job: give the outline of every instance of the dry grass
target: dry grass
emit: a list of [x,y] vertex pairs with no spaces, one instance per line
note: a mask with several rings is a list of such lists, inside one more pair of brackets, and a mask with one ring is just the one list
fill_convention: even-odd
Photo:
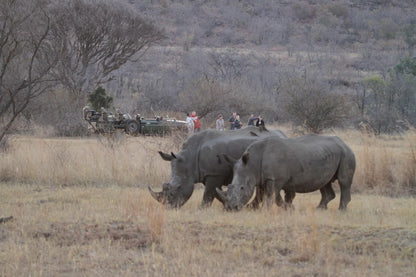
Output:
[[276,207],[257,211],[244,210],[238,213],[224,212],[217,200],[210,209],[199,210],[203,189],[199,184],[194,194],[181,210],[166,210],[152,199],[146,189],[147,184],[159,185],[168,179],[170,172],[169,164],[159,158],[156,150],[177,151],[181,141],[171,138],[125,138],[120,140],[99,142],[95,139],[45,139],[22,137],[10,140],[10,150],[0,155],[0,197],[0,218],[13,216],[13,220],[0,224],[0,276],[266,276],[415,276],[416,269],[416,198],[397,197],[415,187],[415,146],[416,136],[414,132],[398,137],[374,137],[351,131],[336,133],[352,147],[357,157],[357,170],[353,185],[354,191],[347,212],[338,212],[339,192],[326,211],[315,210],[320,198],[319,193],[297,195],[294,201],[295,211],[285,211]]
[[158,150],[178,151],[181,144],[169,139],[146,137],[137,138],[133,137],[104,138],[78,139],[60,139],[17,137],[9,141],[11,149],[0,157],[0,180],[24,183],[57,185],[61,186],[80,185],[110,185],[115,184],[129,186],[146,183],[150,184],[169,177],[169,163],[161,163],[160,155],[156,155]]

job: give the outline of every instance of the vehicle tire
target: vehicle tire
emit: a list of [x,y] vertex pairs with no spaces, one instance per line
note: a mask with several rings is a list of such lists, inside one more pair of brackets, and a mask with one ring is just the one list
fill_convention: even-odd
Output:
[[130,134],[131,135],[136,135],[139,131],[139,123],[135,120],[131,120],[127,121],[125,129],[126,133]]

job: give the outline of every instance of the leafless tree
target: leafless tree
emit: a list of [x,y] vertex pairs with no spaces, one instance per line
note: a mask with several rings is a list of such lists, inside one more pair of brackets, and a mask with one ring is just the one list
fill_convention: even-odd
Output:
[[0,141],[3,139],[16,119],[28,106],[33,99],[46,92],[53,84],[53,80],[49,74],[51,68],[55,63],[54,57],[50,55],[51,51],[50,45],[48,41],[50,33],[50,19],[47,14],[45,1],[39,0],[23,0],[19,1],[0,1],[0,115]]
[[302,79],[293,79],[289,80],[285,90],[287,94],[286,103],[285,108],[286,106],[287,111],[292,117],[293,122],[305,128],[307,132],[318,133],[322,132],[324,128],[333,127],[341,123],[349,116],[350,106],[345,96],[335,94],[330,92],[327,86],[318,83],[314,81]]
[[132,60],[137,61],[149,47],[165,38],[163,32],[157,28],[150,22],[144,19],[120,2],[110,2],[95,0],[90,1],[80,0],[56,2],[52,9],[53,19],[51,31],[54,37],[53,45],[60,58],[58,65],[53,72],[64,86],[77,94],[82,94],[92,90],[99,84],[108,81],[112,72],[118,69],[127,62]]
[[208,55],[207,63],[212,72],[212,76],[221,80],[226,81],[229,83],[240,79],[247,71],[248,66],[245,58],[241,54],[236,51],[231,49],[227,49],[226,51],[222,52],[211,51]]
[[190,111],[194,110],[197,111],[199,118],[203,118],[211,113],[216,112],[222,109],[228,102],[232,94],[233,89],[228,86],[224,85],[217,81],[206,77],[203,77],[197,80],[196,80],[184,91],[179,95],[182,105],[184,111]]

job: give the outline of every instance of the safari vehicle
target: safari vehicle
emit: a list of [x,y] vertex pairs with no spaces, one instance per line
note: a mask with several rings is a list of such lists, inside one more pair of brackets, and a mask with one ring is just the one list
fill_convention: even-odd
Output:
[[165,119],[162,117],[157,116],[153,118],[145,118],[138,114],[133,117],[130,114],[117,111],[115,115],[104,110],[100,113],[86,106],[83,110],[83,117],[88,122],[90,127],[89,129],[95,133],[103,134],[112,133],[118,130],[121,130],[131,135],[136,135],[140,134],[145,135],[165,135],[170,133],[175,130],[186,130],[186,121],[184,121],[173,119]]

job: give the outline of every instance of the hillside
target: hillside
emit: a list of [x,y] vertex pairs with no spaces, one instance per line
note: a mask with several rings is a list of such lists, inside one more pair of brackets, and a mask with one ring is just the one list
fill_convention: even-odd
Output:
[[[210,119],[218,112],[228,113],[235,108],[244,116],[251,112],[265,112],[269,120],[281,119],[290,121],[291,115],[287,114],[279,93],[287,90],[285,80],[292,78],[310,78],[324,83],[332,93],[351,96],[362,95],[362,80],[369,76],[379,75],[386,80],[389,71],[397,65],[401,59],[413,54],[416,31],[410,32],[409,28],[416,20],[416,9],[411,1],[329,1],[304,1],[293,3],[289,1],[127,1],[142,14],[151,19],[159,27],[165,30],[166,38],[161,45],[150,49],[139,64],[131,63],[118,72],[116,80],[107,85],[107,89],[118,97],[118,105],[129,111],[151,112],[150,107],[155,111],[182,111],[192,108],[192,103],[183,103],[190,91],[203,90],[200,78],[209,78],[223,84],[232,84],[234,93],[245,99],[260,98],[260,103],[254,102],[251,111],[246,110],[246,103],[236,103],[226,106],[211,110]],[[350,99],[353,109],[361,99]],[[263,102],[271,102],[271,107],[265,106]],[[280,109],[279,115],[271,110]],[[222,91],[228,90],[221,86]]]
[[[416,42],[416,7],[413,1],[382,0],[378,1],[232,1],[228,0],[208,1],[148,1],[118,0],[142,17],[164,31],[164,39],[112,73],[109,82],[104,81],[103,86],[114,99],[114,105],[124,111],[149,116],[160,114],[184,119],[186,112],[196,110],[203,123],[203,128],[212,127],[219,112],[226,116],[237,110],[245,122],[249,114],[262,114],[268,123],[276,122],[289,123],[312,132],[319,132],[326,128],[337,127],[365,126],[376,133],[382,133],[400,131],[416,125],[416,61],[414,58]],[[38,124],[53,126],[60,135],[82,135],[86,127],[79,117],[79,111],[86,103],[85,98],[74,99],[62,92],[58,91],[38,99],[29,112]]]

